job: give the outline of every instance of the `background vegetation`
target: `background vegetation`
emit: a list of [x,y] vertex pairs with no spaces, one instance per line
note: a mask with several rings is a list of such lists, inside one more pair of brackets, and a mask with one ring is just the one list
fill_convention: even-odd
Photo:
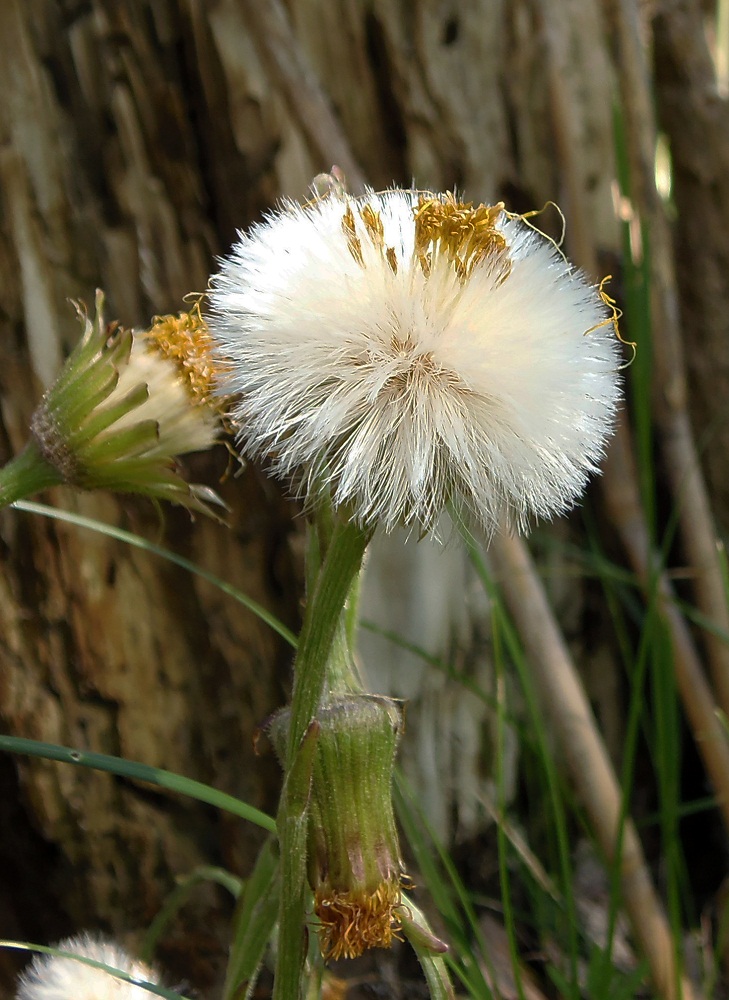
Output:
[[[556,201],[566,220],[565,252],[597,281],[610,272],[624,337],[639,347],[626,376],[626,410],[602,477],[573,518],[535,531],[529,548],[502,539],[488,554],[454,546],[441,557],[391,541],[372,561],[365,657],[380,686],[413,702],[399,798],[420,900],[452,943],[456,975],[473,996],[654,996],[647,971],[666,993],[724,996],[727,978],[725,887],[729,814],[729,610],[723,541],[728,509],[729,57],[729,10],[694,0],[337,0],[88,0],[6,0],[0,7],[0,457],[20,451],[32,408],[78,333],[69,297],[92,301],[95,286],[106,289],[110,311],[128,325],[180,308],[186,292],[204,290],[215,256],[282,194],[303,198],[313,176],[337,163],[353,191],[395,183],[458,191],[523,213]],[[216,585],[122,539],[13,509],[0,518],[0,726],[4,733],[122,757],[198,779],[271,813],[279,778],[273,756],[252,757],[255,726],[287,698],[289,646]],[[2,754],[0,761],[0,936],[45,942],[89,926],[111,931],[136,947],[180,880],[212,867],[246,877],[262,834],[239,817],[137,780],[44,760]],[[53,491],[52,504],[164,545],[253,598],[295,629],[301,591],[301,530],[294,507],[259,470],[249,468],[220,487],[232,510],[230,531],[169,510],[162,525],[148,504]],[[211,995],[222,978],[235,883],[195,876],[186,901],[158,931],[158,955],[172,971]],[[385,982],[395,996],[417,996],[417,975],[403,952],[396,970],[379,954],[363,969],[342,968],[351,997]],[[229,464],[224,449],[190,464],[196,480],[215,483]],[[395,615],[377,605],[395,564],[406,583]],[[11,996],[18,955],[0,950],[2,987]],[[559,238],[560,215],[548,209],[538,225]]]

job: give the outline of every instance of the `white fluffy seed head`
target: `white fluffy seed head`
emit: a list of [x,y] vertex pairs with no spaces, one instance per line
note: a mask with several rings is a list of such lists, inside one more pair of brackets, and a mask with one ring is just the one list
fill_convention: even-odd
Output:
[[449,196],[395,189],[354,198],[336,191],[304,205],[289,203],[239,239],[211,284],[209,326],[227,370],[223,390],[236,395],[235,417],[244,454],[268,458],[276,475],[295,481],[304,496],[324,486],[364,524],[432,526],[444,507],[473,515],[489,534],[505,521],[520,528],[534,515],[548,516],[570,509],[599,461],[612,428],[619,396],[618,347],[611,316],[598,290],[567,263],[547,240],[499,205],[472,207]]
[[[148,1000],[154,995],[144,988],[114,977],[105,971],[72,959],[44,954],[36,956],[22,975],[18,985],[16,1000]],[[161,982],[156,970],[133,958],[120,946],[111,940],[87,934],[63,940],[56,946],[59,950],[81,956],[127,973],[136,979],[157,985]]]

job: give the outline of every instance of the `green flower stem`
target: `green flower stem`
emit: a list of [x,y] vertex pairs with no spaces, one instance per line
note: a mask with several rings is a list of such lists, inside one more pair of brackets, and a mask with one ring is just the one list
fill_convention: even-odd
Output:
[[307,598],[313,594],[317,583],[323,562],[334,532],[335,522],[335,515],[328,494],[323,490],[321,499],[314,511],[308,527],[308,532],[306,558],[306,594]]
[[0,508],[62,482],[62,478],[56,469],[46,461],[34,441],[30,441],[20,454],[7,463],[0,471]]
[[350,640],[350,634],[347,629],[348,606],[341,616],[333,641],[326,672],[326,685],[328,695],[342,695],[361,692],[362,688],[353,654],[354,647]]
[[359,622],[359,602],[362,579],[362,565],[359,572],[354,577],[334,638],[327,668],[327,686],[329,694],[362,693],[363,687],[355,655],[357,644],[357,634]]
[[320,725],[314,720],[308,729],[284,783],[278,820],[278,829],[281,854],[281,883],[278,943],[273,1000],[299,1000],[307,941],[306,932],[306,875],[309,798]]
[[305,957],[306,871],[306,838],[311,769],[301,765],[300,757],[315,740],[310,728],[320,704],[326,686],[328,665],[346,601],[360,568],[371,533],[346,520],[336,520],[318,579],[308,601],[294,665],[294,684],[287,747],[284,787],[278,818],[278,825],[282,873],[282,886],[279,921],[279,936],[273,1000],[296,1000],[300,997],[301,975]]
[[363,575],[361,571],[355,578],[350,589],[344,613],[344,623],[347,643],[350,650],[355,651],[357,644],[356,640],[359,623],[359,608]]
[[288,773],[303,738],[318,709],[326,683],[328,661],[346,601],[361,566],[363,555],[372,533],[351,522],[339,521],[335,527],[316,587],[307,605],[294,664],[294,684],[291,708],[291,718],[287,749],[286,769]]
[[[358,623],[358,606],[362,573],[361,569],[355,573],[337,626],[326,666],[326,694],[360,692],[362,688],[354,656]],[[306,558],[306,594],[311,595],[315,591],[325,557],[331,543],[337,521],[330,502],[327,497],[317,508],[310,525]]]

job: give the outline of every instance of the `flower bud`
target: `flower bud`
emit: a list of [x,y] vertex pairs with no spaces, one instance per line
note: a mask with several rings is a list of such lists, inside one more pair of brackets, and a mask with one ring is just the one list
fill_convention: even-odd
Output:
[[[81,489],[107,489],[119,492],[137,492],[209,513],[208,503],[221,503],[212,489],[187,484],[175,469],[175,455],[208,449],[216,442],[221,426],[220,399],[213,395],[214,366],[210,336],[197,303],[189,313],[156,318],[147,331],[131,331],[103,320],[103,294],[97,291],[94,321],[78,306],[85,333],[52,386],[45,393],[31,420],[32,440],[22,458],[23,471],[35,464],[47,470],[44,484],[65,483]],[[4,487],[0,476],[0,497],[7,502],[16,498]],[[4,475],[8,483],[12,482],[10,470]],[[21,487],[14,483],[15,492],[22,496]]]
[[[402,712],[397,702],[384,697],[352,694],[330,699],[316,715],[320,729],[313,773],[309,819],[308,850],[308,878],[314,894],[314,908],[319,921],[320,946],[325,959],[355,958],[371,947],[390,947],[393,937],[399,936],[403,872],[391,796],[391,784],[396,751],[402,727]],[[268,730],[280,755],[285,744],[289,713],[286,709],[275,717]]]

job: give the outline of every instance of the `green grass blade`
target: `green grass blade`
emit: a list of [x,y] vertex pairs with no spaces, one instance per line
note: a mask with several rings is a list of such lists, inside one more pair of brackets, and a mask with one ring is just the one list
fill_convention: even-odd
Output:
[[[267,946],[273,932],[279,909],[279,863],[272,841],[268,840],[260,852],[253,871],[247,881],[239,902],[234,922],[233,936],[223,992],[223,1000],[247,1000],[252,995]],[[240,993],[245,985],[245,994]]]
[[17,501],[12,506],[18,510],[43,516],[93,531],[164,558],[213,585],[245,607],[259,618],[295,649],[297,641],[293,633],[262,606],[239,590],[217,576],[203,569],[193,562],[165,548],[127,531],[100,521],[38,503],[26,501]]
[[179,882],[175,889],[169,894],[162,907],[153,920],[145,935],[140,955],[142,961],[151,962],[159,939],[168,925],[187,901],[195,887],[206,882],[215,882],[226,889],[237,899],[242,891],[243,880],[224,869],[212,866],[200,866]]
[[45,946],[33,943],[4,940],[0,940],[0,948],[5,948],[23,951],[36,952],[55,957],[71,959],[84,965],[104,971],[116,978],[145,990],[150,993],[164,998],[168,1000],[189,1000],[191,999],[171,989],[136,978],[127,972],[86,957],[79,955],[50,946]]
[[566,945],[570,966],[571,994],[579,997],[577,961],[579,953],[579,922],[573,888],[574,881],[564,792],[550,745],[549,737],[533,680],[517,634],[503,606],[498,589],[494,583],[483,555],[472,540],[465,537],[473,566],[492,603],[493,628],[516,671],[525,701],[534,743],[535,758],[541,767],[547,800],[551,814],[563,904]]
[[123,777],[148,783],[206,803],[255,824],[269,832],[276,832],[275,820],[266,814],[238,799],[201,782],[181,776],[170,771],[117,757],[19,737],[0,735],[0,751],[27,755],[107,772]]

